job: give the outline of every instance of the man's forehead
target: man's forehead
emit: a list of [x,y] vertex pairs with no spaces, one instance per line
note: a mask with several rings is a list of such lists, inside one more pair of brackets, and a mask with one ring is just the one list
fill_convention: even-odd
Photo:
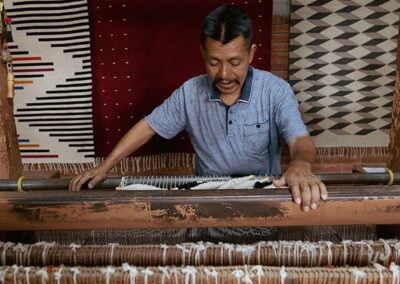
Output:
[[226,45],[230,44],[234,42],[241,42],[245,43],[247,42],[243,35],[239,35],[228,42],[222,43],[224,42],[219,39],[212,38],[208,36],[205,42],[207,44],[213,43],[214,44]]
[[243,36],[240,36],[225,44],[220,41],[208,37],[205,43],[205,50],[209,53],[230,53],[241,52],[248,49],[247,47],[247,43]]

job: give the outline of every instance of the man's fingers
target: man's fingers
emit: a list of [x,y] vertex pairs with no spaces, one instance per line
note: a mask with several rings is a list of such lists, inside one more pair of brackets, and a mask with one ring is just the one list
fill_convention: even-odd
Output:
[[69,185],[68,191],[69,189],[69,191],[73,191],[73,183],[75,178],[74,178],[70,180]]
[[320,182],[319,184],[320,194],[322,200],[327,200],[328,196],[328,192],[326,187],[324,183]]
[[97,176],[94,176],[90,182],[89,181],[88,188],[91,189],[101,181],[105,178],[99,175],[95,175]]
[[273,185],[275,185],[277,187],[281,187],[286,185],[286,180],[284,175],[279,179],[277,180],[273,180]]
[[301,198],[300,189],[298,185],[294,185],[296,186],[291,186],[291,190],[293,199],[294,200],[296,204],[300,205],[301,203]]
[[77,176],[72,179],[71,180],[69,184],[69,190],[72,191],[79,191],[84,184],[89,181],[88,186],[89,189],[93,188],[93,187],[101,181],[107,176],[107,172],[105,172],[98,168],[95,168],[95,169],[84,172]]
[[70,187],[69,187],[71,191],[78,191],[80,190],[80,186],[79,185],[82,179],[85,177],[86,173],[82,173],[84,174],[79,175],[72,179],[70,183]]
[[305,212],[309,211],[311,204],[311,191],[309,186],[307,183],[303,183],[301,184],[300,185],[301,194],[302,202],[302,207]]
[[318,206],[319,201],[320,197],[320,189],[318,185],[319,184],[312,184],[311,189],[311,207],[312,209],[316,209]]
[[78,176],[71,181],[70,186],[71,191],[78,191],[82,188],[83,184],[89,180],[89,179],[93,178],[94,174],[95,173],[90,172],[86,172]]
[[[311,209],[315,209],[319,206],[320,199],[326,200],[328,196],[328,192],[325,185],[310,171],[310,168],[304,167],[300,165],[292,164],[286,172],[285,175],[287,183],[292,191],[292,195],[294,200],[297,204],[301,204],[302,209],[306,212]],[[281,179],[273,183],[276,185],[281,185],[282,182]]]
[[70,183],[69,188],[70,191],[79,191],[79,188],[77,188],[77,185],[79,181],[81,178],[81,176],[76,176],[78,177],[73,178]]
[[94,175],[90,173],[86,173],[86,174],[82,176],[82,177],[77,184],[77,191],[78,191],[82,188],[83,184],[85,184],[88,180],[93,178]]

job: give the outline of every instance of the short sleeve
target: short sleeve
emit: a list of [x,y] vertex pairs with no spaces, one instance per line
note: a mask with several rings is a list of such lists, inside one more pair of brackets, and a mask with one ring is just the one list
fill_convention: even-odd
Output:
[[307,129],[302,119],[297,100],[289,84],[285,83],[286,84],[281,85],[278,92],[275,93],[277,100],[276,121],[278,130],[280,135],[285,141],[287,143],[301,136],[308,135]]
[[162,104],[157,107],[147,116],[144,118],[149,125],[157,134],[166,139],[170,139],[177,135],[180,132],[185,129],[186,124],[187,120],[185,112],[185,100],[183,87],[178,88],[180,89],[175,90],[171,96],[165,100]]

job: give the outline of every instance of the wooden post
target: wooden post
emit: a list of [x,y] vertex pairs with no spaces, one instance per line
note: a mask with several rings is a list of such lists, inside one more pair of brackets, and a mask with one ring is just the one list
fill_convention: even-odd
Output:
[[397,64],[396,81],[395,90],[393,98],[392,115],[392,123],[390,135],[389,148],[388,168],[394,171],[400,171],[400,28],[399,30],[398,42],[397,53]]
[[7,70],[4,62],[1,59],[0,68],[0,179],[18,178],[22,173],[22,164],[17,139],[16,129],[13,112],[13,103],[12,99],[7,98]]

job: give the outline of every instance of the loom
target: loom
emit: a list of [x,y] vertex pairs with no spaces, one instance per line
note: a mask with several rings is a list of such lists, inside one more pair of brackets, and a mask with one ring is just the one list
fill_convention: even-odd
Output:
[[230,177],[161,176],[124,178],[130,182],[164,187],[168,190],[115,191],[122,178],[110,177],[91,190],[85,189],[78,193],[67,191],[69,179],[51,179],[1,180],[0,185],[0,226],[2,230],[0,282],[71,283],[91,282],[112,283],[275,283],[302,283],[343,281],[343,283],[395,283],[399,280],[400,242],[396,239],[400,234],[400,197],[400,174],[360,174],[320,174],[319,178],[327,184],[330,195],[329,200],[320,204],[319,209],[306,213],[293,203],[288,189],[170,190],[197,180],[226,180]]
[[[288,188],[262,189],[187,190],[185,185],[200,180],[226,180],[231,177],[157,176],[133,176],[126,179],[129,183],[157,186],[165,190],[115,191],[121,182],[121,177],[110,177],[91,190],[84,189],[80,192],[67,192],[69,178],[22,178],[19,152],[16,146],[8,148],[11,142],[1,140],[0,162],[7,161],[8,177],[0,180],[0,283],[186,283],[369,283],[400,283],[400,195],[399,152],[396,148],[399,129],[393,129],[390,153],[391,167],[396,169],[396,173],[368,174],[361,173],[341,174],[318,174],[319,178],[328,186],[329,200],[320,204],[318,209],[305,213],[293,202]],[[9,122],[12,112],[4,96],[0,96],[2,106],[0,136],[16,137],[15,125]],[[12,96],[12,79],[11,58],[7,58],[8,68],[0,68],[0,78],[8,78],[8,94]],[[91,41],[98,50],[107,42],[94,36]],[[398,106],[393,106],[393,125],[398,127]],[[111,144],[96,145],[105,157]],[[94,90],[101,95],[104,82],[95,82]],[[92,53],[93,62],[101,63],[104,58],[98,53]],[[94,21],[96,28],[107,28],[107,21]],[[95,75],[103,72],[101,64],[93,65]],[[105,132],[104,122],[97,124],[97,133]],[[104,135],[112,140],[119,136],[111,132]],[[269,55],[258,59],[261,63],[270,60]],[[264,28],[257,33],[265,41]],[[98,113],[102,113],[102,104],[97,104]],[[148,77],[145,73],[138,71],[137,76]],[[199,6],[212,5],[207,0]],[[145,54],[153,58],[152,53],[146,49]],[[98,5],[96,1],[90,1],[93,7]],[[259,15],[259,9],[254,9],[255,16]],[[266,6],[267,1],[256,1]]]
[[[46,181],[38,179],[0,180],[0,212],[3,217],[0,223],[3,230],[64,230],[84,229],[88,227],[99,229],[115,228],[119,229],[142,228],[189,228],[208,227],[279,226],[314,225],[394,224],[399,223],[399,202],[400,194],[398,184],[400,180],[400,174],[320,174],[319,178],[328,185],[330,194],[329,201],[323,202],[318,210],[304,213],[293,203],[289,188],[263,189],[188,190],[173,190],[184,184],[201,179],[211,181],[228,179],[228,177],[129,177],[131,183],[138,183],[167,187],[163,190],[114,191],[122,178],[109,178],[101,183],[93,190],[85,190],[75,193],[67,191],[69,179],[50,179]],[[367,222],[364,216],[374,216]]]

